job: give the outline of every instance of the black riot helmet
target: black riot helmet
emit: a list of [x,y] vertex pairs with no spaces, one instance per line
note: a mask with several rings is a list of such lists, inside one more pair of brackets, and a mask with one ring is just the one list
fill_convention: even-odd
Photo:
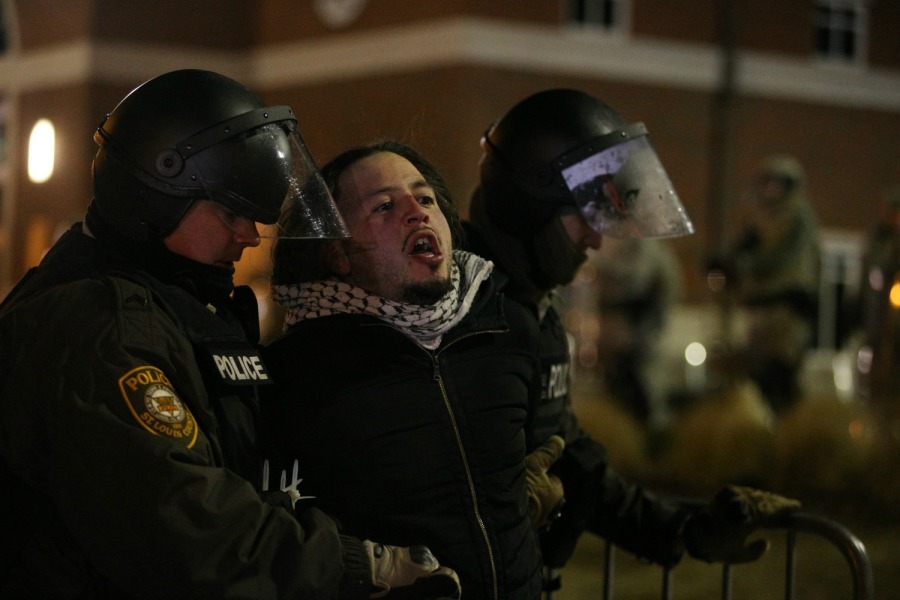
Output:
[[302,234],[307,237],[347,237],[346,229],[298,131],[295,113],[287,106],[266,106],[257,95],[238,82],[220,74],[201,70],[180,70],[163,74],[142,84],[125,97],[98,127],[94,139],[100,147],[93,164],[94,207],[105,221],[127,237],[139,241],[161,239],[170,234],[196,199],[209,199],[220,203],[239,215],[267,225],[276,222],[285,202],[301,203],[309,215],[310,231]]
[[610,237],[667,237],[692,233],[692,225],[666,173],[649,143],[645,126],[641,123],[628,125],[617,112],[600,99],[573,89],[551,89],[534,94],[517,103],[486,132],[482,139],[481,183],[486,211],[493,223],[503,231],[520,238],[530,237],[561,211],[578,209],[592,228]]

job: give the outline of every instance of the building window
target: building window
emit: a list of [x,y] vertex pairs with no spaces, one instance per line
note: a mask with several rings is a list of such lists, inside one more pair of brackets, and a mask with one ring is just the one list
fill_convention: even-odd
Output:
[[813,31],[816,56],[829,61],[855,63],[862,63],[865,59],[867,40],[867,29],[868,21],[865,0],[815,0],[813,10]]
[[620,31],[625,30],[628,16],[629,0],[569,0],[569,23],[602,29],[609,31]]
[[0,55],[7,53],[9,45],[9,22],[7,13],[8,9],[6,1],[0,0]]

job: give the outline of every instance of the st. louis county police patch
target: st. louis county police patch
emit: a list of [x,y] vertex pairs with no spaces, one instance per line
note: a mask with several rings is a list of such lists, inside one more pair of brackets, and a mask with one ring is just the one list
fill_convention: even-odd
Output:
[[164,373],[158,368],[146,365],[131,370],[119,378],[119,385],[129,410],[141,426],[151,433],[171,438],[186,443],[187,447],[192,447],[196,441],[198,433],[198,427],[195,419],[188,408],[177,395]]

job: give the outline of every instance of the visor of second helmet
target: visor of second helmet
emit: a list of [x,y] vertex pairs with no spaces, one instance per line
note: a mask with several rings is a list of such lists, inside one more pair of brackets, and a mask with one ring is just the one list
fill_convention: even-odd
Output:
[[693,234],[693,225],[663,166],[649,142],[646,127],[640,122],[596,138],[560,156],[554,162],[572,198],[589,225],[596,231],[614,238],[664,238]]

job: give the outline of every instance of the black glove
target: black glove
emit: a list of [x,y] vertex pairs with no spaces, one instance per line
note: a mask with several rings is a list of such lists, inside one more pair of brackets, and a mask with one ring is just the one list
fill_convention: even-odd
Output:
[[548,474],[548,469],[560,458],[565,446],[565,442],[560,436],[553,435],[525,458],[529,515],[535,528],[540,529],[548,525],[557,518],[564,502],[564,492],[562,483],[556,475]]
[[460,598],[461,590],[458,577],[452,569],[442,567],[427,547],[423,546],[403,547],[384,545],[366,540],[362,543],[367,550],[372,568],[372,582],[374,590],[370,597],[375,598],[430,600],[455,600]]
[[779,518],[800,509],[800,501],[783,497],[773,493],[746,487],[728,485],[719,490],[711,503],[690,517],[685,526],[684,539],[687,552],[693,557],[709,562],[741,563],[755,561],[767,551],[770,543],[763,538],[747,543],[747,537],[759,528],[777,522]]

